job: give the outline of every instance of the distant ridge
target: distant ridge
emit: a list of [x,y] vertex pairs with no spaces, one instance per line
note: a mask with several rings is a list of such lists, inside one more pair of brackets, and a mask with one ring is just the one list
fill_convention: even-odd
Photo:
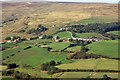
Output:
[[[65,3],[110,3],[115,4],[120,3],[120,2],[87,2],[85,1],[86,2],[81,2],[77,1],[79,2],[75,1],[76,2],[72,1],[58,1],[46,0],[3,0],[3,2],[11,1],[14,2],[52,2]],[[1,1],[2,0],[0,0],[0,1]]]

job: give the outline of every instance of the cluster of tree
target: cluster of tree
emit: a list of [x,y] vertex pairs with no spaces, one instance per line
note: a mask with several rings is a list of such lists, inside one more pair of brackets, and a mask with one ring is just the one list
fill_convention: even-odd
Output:
[[15,63],[10,63],[12,64],[8,64],[7,67],[9,69],[15,68],[19,66],[20,65],[18,65]]
[[52,39],[54,37],[50,35],[43,35],[44,36],[41,38],[45,39]]
[[77,40],[69,39],[69,41],[74,43],[75,45],[84,46],[89,44],[93,42],[90,41],[86,41],[88,40],[85,41],[76,39]]
[[84,52],[79,51],[81,52],[77,52],[73,55],[69,56],[68,60],[69,59],[84,59],[95,58],[95,59],[103,57],[104,56],[98,55],[97,55],[90,53],[92,54],[88,54]]
[[79,52],[87,52],[89,50],[87,46],[81,46],[81,51]]
[[5,40],[10,40],[21,39],[21,37],[17,36],[18,37],[14,36],[12,37],[6,37]]
[[25,48],[23,49],[26,50],[31,48],[33,47],[29,46]]
[[38,35],[39,34],[44,31],[48,30],[48,28],[44,27],[43,27],[40,23],[37,28],[38,29],[34,29],[34,28],[29,30],[27,33],[30,34],[34,33]]
[[107,37],[112,40],[119,39],[120,39],[120,36],[118,35],[113,34],[103,33],[102,35],[106,37]]
[[24,33],[26,31],[23,29],[19,31],[17,32],[19,33]]
[[14,21],[19,19],[17,18],[7,18],[6,20],[2,22],[2,24],[12,21],[16,22]]
[[85,25],[77,25],[67,26],[68,28],[69,26],[68,31],[80,33],[88,33],[93,32],[100,33],[104,33],[110,31],[120,30],[119,29],[119,23],[117,22],[113,22],[115,23],[96,23]]
[[45,63],[41,65],[41,70],[44,71],[49,71],[46,73],[50,74],[53,74],[58,72],[60,70],[54,66],[56,65],[55,61],[51,61],[46,63]]
[[24,79],[31,78],[31,76],[29,74],[17,71],[13,70],[4,70],[3,72],[2,70],[2,75],[5,76],[11,76],[17,79]]

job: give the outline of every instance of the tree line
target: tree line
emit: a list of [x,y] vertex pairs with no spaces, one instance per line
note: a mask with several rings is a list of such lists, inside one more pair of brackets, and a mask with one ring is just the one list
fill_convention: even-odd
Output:
[[89,33],[93,32],[98,33],[105,33],[111,31],[116,31],[120,30],[119,27],[120,23],[116,22],[112,22],[114,23],[94,23],[86,25],[79,25],[65,26],[68,27],[68,31],[80,33]]

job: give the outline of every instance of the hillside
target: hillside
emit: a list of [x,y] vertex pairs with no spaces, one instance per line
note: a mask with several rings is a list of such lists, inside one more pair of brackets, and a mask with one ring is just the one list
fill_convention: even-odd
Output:
[[[37,28],[35,27],[39,24],[41,24],[46,27],[49,28],[48,30],[42,33],[43,35],[43,33],[49,35],[47,34],[52,34],[56,32],[57,31],[59,31],[58,27],[61,27],[65,25],[66,24],[79,24],[94,23],[99,22],[97,23],[108,22],[113,22],[117,21],[118,13],[117,15],[118,9],[118,5],[116,4],[97,3],[68,3],[44,2],[3,2],[2,7],[3,5],[2,12],[2,19],[3,25],[2,30],[2,37],[4,38],[8,36],[18,35],[19,36],[24,37],[28,36],[27,37],[37,36],[36,35],[24,33],[17,33],[21,30],[25,30],[27,31],[32,28]],[[56,25],[56,27],[50,27],[54,25]]]
[[85,3],[51,2],[3,2],[2,7],[3,5],[2,12],[2,24],[0,27],[2,30],[2,40],[0,40],[0,51],[2,54],[1,60],[3,65],[0,65],[2,74],[2,78],[6,80],[5,78],[12,78],[19,79],[48,78],[59,78],[57,79],[66,78],[77,78],[80,80],[85,80],[81,78],[93,80],[117,80],[119,73],[120,75],[120,71],[118,68],[118,62],[120,61],[120,57],[118,55],[118,49],[120,42],[119,27],[120,23],[118,21],[118,4],[98,3]]

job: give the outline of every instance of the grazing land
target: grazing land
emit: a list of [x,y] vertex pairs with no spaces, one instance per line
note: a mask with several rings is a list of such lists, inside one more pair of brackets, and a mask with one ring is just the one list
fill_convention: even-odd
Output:
[[100,55],[107,56],[113,58],[118,58],[119,57],[118,54],[118,45],[120,44],[118,40],[107,40],[109,41],[95,42],[93,43],[88,45],[88,46],[90,50],[86,53],[91,53]]
[[111,32],[107,32],[110,34],[120,35],[120,31],[109,31]]
[[52,51],[57,50],[59,50],[57,51],[63,50],[63,49],[68,47],[71,43],[69,42],[57,42],[53,43],[45,46],[52,48],[54,50]]
[[[35,47],[27,50],[23,50],[19,53],[16,53],[16,55],[6,60],[11,60],[9,61],[14,62],[20,65],[29,64],[27,65],[34,66],[32,67],[38,66],[44,63],[48,62],[52,60],[55,60],[57,62],[65,58],[66,57],[65,53],[57,54],[53,56],[51,56],[52,54],[52,52],[48,52],[47,50],[48,49]],[[14,53],[13,50],[12,52]]]
[[87,60],[74,60],[74,62],[72,63],[67,64],[63,64],[58,66],[57,67],[61,69],[94,69],[92,70],[100,69],[113,70],[118,70],[118,61],[117,60],[103,59],[89,59]]
[[[66,72],[60,77],[63,78],[88,78],[86,77],[91,76],[89,75],[93,73],[88,72]],[[106,74],[112,78],[118,78],[118,73],[105,73],[97,72],[99,73],[94,73],[92,77],[93,78],[102,78],[104,74]]]
[[70,33],[65,31],[66,32],[59,32],[58,34],[52,35],[55,36],[59,36],[61,38],[71,38],[71,34]]
[[100,38],[108,39],[109,38],[105,37],[98,33],[76,33],[76,37],[87,38],[93,37]]
[[81,48],[81,46],[74,46],[76,47],[71,47],[66,49],[65,51],[74,51],[82,49]]

